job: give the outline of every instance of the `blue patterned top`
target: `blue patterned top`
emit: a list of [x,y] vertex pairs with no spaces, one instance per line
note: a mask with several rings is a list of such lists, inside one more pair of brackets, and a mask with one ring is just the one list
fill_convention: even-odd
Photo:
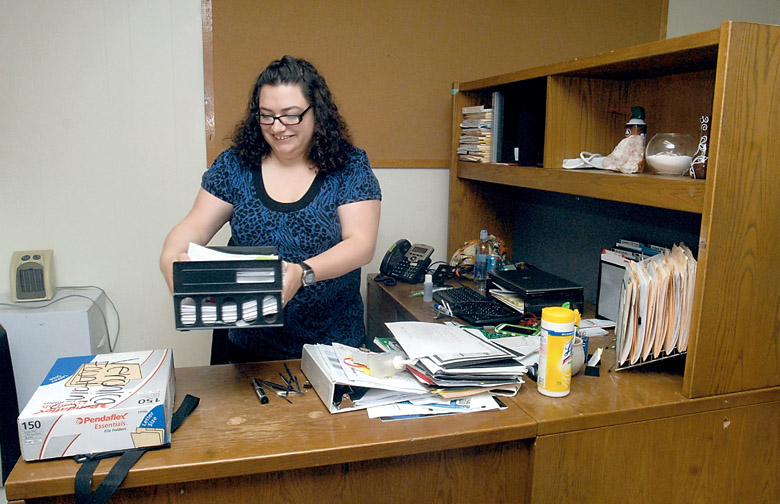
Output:
[[[364,151],[355,148],[345,169],[325,175],[318,174],[306,194],[297,202],[281,203],[271,199],[266,192],[259,169],[256,173],[244,165],[234,148],[230,148],[220,154],[202,178],[202,188],[234,206],[230,221],[233,243],[239,246],[276,246],[283,260],[297,263],[330,249],[342,240],[341,226],[337,211],[339,206],[358,201],[381,199],[381,190]],[[360,267],[340,277],[317,282],[311,286],[301,288],[285,307],[285,326],[280,328],[230,329],[230,339],[241,347],[260,354],[267,360],[301,358],[303,343],[330,343],[334,341],[353,346],[360,346],[365,337],[362,300],[360,294],[361,271]]]

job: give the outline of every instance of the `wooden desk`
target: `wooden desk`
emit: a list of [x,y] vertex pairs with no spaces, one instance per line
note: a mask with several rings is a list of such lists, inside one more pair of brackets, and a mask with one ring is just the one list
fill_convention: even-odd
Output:
[[[665,503],[780,502],[780,387],[695,399],[682,396],[682,372],[671,367],[661,370],[637,369],[603,374],[599,377],[574,376],[570,396],[552,399],[538,393],[532,381],[525,385],[504,411],[390,422],[367,419],[364,410],[330,415],[313,390],[292,399],[292,405],[273,395],[269,404],[260,405],[249,383],[252,376],[278,380],[281,362],[176,369],[178,401],[188,393],[201,397],[201,404],[174,435],[171,448],[147,453],[132,470],[112,502],[480,502],[543,503],[572,501],[605,503],[640,502]],[[77,464],[70,459],[31,463],[19,462],[6,483],[8,501],[71,502]],[[369,281],[369,320],[399,320],[403,316],[432,320],[433,314],[420,298],[408,297],[415,286],[386,287]],[[106,476],[112,461],[103,461],[96,472],[95,486]],[[300,374],[299,362],[290,362],[293,373]]]
[[[147,452],[133,468],[111,503],[131,502],[320,502],[394,501],[403,502],[499,502],[507,496],[518,496],[512,501],[521,502],[528,490],[529,458],[537,423],[511,401],[507,410],[409,421],[384,422],[368,419],[364,410],[331,415],[312,389],[302,396],[291,396],[292,405],[272,395],[268,404],[261,406],[249,382],[253,376],[278,381],[282,363],[274,363],[182,368],[176,370],[176,396],[178,402],[188,393],[201,398],[200,404],[174,435],[171,448]],[[72,502],[77,462],[68,459],[28,463],[20,460],[5,483],[8,502]],[[95,485],[102,481],[114,460],[101,462],[95,474]],[[303,383],[298,360],[288,364]]]
[[[680,360],[617,372],[607,372],[615,358],[613,346],[605,352],[601,376],[593,378],[582,373],[572,378],[572,392],[565,398],[549,398],[538,393],[534,383],[529,381],[511,401],[537,421],[537,435],[531,451],[531,485],[529,502],[563,502],[577,496],[585,502],[735,502],[779,502],[780,495],[780,387],[695,399],[682,396],[683,368]],[[372,281],[369,274],[368,287],[367,330],[371,338],[389,333],[381,321],[415,320],[432,321],[434,315],[428,304],[408,293],[421,289],[419,285],[400,284],[390,287]],[[606,341],[593,339],[591,345],[604,346]]]

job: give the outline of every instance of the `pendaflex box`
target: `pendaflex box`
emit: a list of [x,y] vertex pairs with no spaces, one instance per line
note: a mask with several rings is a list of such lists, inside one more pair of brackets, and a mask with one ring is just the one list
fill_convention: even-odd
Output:
[[27,461],[32,461],[77,455],[164,445],[170,443],[172,411],[174,405],[175,381],[172,349],[156,350],[59,358],[18,417],[18,426],[22,456]]

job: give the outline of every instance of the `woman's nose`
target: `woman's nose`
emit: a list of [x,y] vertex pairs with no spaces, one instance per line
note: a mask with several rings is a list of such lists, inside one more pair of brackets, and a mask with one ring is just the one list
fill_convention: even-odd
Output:
[[282,124],[280,120],[275,120],[273,124],[271,126],[271,131],[276,133],[277,132],[281,132],[285,130],[286,126]]

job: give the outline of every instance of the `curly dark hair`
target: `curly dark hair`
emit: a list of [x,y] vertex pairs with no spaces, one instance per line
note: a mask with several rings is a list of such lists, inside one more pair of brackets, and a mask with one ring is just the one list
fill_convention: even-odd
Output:
[[232,139],[233,144],[237,149],[239,154],[253,170],[259,168],[262,158],[272,150],[263,137],[258,117],[259,113],[259,96],[262,86],[267,85],[298,84],[312,108],[312,112],[315,116],[315,126],[307,158],[323,173],[330,173],[340,170],[346,165],[350,154],[354,148],[346,123],[339,113],[325,80],[309,61],[288,56],[271,62],[256,80],[244,118],[236,127]]

